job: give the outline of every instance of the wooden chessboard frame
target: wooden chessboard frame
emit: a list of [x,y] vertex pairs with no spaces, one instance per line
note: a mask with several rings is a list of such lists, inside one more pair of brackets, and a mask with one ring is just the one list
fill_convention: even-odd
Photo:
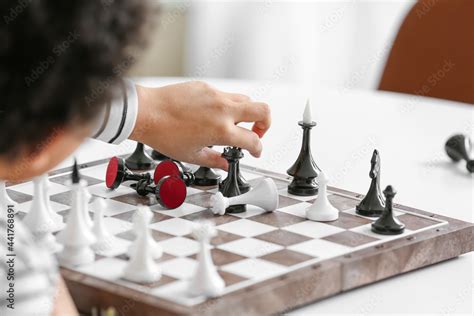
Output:
[[[317,263],[230,293],[222,297],[208,300],[198,305],[187,307],[160,298],[147,295],[140,291],[124,287],[98,278],[65,268],[60,269],[76,305],[80,311],[90,313],[92,308],[106,308],[112,306],[121,315],[174,315],[181,314],[206,315],[235,314],[256,315],[281,313],[350,290],[456,257],[474,250],[474,224],[401,205],[393,204],[396,208],[448,222],[448,224],[435,229],[427,230],[399,239],[388,241],[378,245],[322,261]],[[285,175],[247,166],[241,165],[242,170],[260,173],[289,183],[291,178]],[[329,186],[331,191],[359,200],[363,195]],[[81,169],[105,163],[106,159],[80,165]],[[71,167],[53,171],[49,176],[70,171]]]

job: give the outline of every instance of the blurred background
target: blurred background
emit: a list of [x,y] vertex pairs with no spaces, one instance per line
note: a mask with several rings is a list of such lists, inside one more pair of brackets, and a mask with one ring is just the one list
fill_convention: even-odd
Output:
[[186,76],[198,79],[202,77],[247,79],[268,81],[295,82],[305,85],[319,85],[342,89],[376,89],[394,39],[405,16],[415,2],[411,0],[357,1],[286,1],[264,0],[260,1],[180,0],[170,1],[162,0],[159,22],[151,35],[149,46],[139,57],[131,72],[131,76]]

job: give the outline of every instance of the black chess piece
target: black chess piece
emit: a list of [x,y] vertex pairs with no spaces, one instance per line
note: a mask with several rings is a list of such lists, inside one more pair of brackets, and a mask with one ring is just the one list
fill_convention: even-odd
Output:
[[[222,157],[226,159],[229,165],[227,178],[219,184],[219,191],[226,197],[231,197],[240,195],[241,193],[238,183],[238,172],[237,168],[239,159],[243,158],[243,153],[239,148],[235,147],[226,147],[223,152]],[[226,213],[240,213],[246,211],[246,205],[233,205],[226,208]]]
[[199,186],[214,186],[218,185],[221,178],[222,177],[213,170],[213,169],[206,167],[201,166],[199,169],[194,172],[194,179],[195,177],[194,185]]
[[[244,157],[244,155],[241,148],[235,147],[234,148],[240,152],[241,158],[239,158],[236,162],[236,166],[235,166],[237,177],[237,182],[240,192],[240,194],[243,194],[247,192],[251,189],[251,186],[245,179],[242,175],[240,171],[240,159]],[[226,181],[230,181],[229,177],[225,178],[220,184],[220,186],[221,186],[225,185]]]
[[142,180],[146,180],[149,184],[151,181],[151,175],[148,173],[137,174],[133,173],[125,166],[125,162],[122,158],[116,157],[112,157],[109,162],[106,171],[106,186],[110,189],[115,189],[119,187],[123,182],[133,180],[137,181]]
[[187,186],[194,184],[195,179],[194,174],[187,169],[181,162],[174,160],[167,159],[163,161],[156,166],[154,173],[153,180],[156,185],[163,177],[168,176],[174,176],[179,178],[183,180]]
[[80,175],[76,159],[74,159],[74,163],[72,172],[71,177],[71,182],[74,184],[78,184],[80,181]]
[[453,136],[448,139],[445,145],[445,150],[447,154],[454,162],[458,162],[462,160],[466,161],[466,167],[469,172],[472,173],[474,172],[474,160],[470,156],[472,149],[472,143],[469,137],[461,134],[458,134]]
[[152,158],[146,153],[144,149],[144,145],[141,143],[137,143],[137,145],[134,151],[130,156],[126,158],[125,163],[126,167],[127,167],[132,170],[149,170],[155,167],[155,164]]
[[288,187],[288,192],[295,195],[304,196],[316,195],[318,191],[317,175],[322,171],[315,162],[312,156],[310,144],[310,133],[312,128],[316,126],[316,122],[305,123],[301,120],[298,124],[303,128],[303,135],[302,146],[298,157],[294,164],[287,170],[288,174],[293,177],[293,180]]
[[186,186],[183,180],[177,177],[173,176],[165,176],[155,185],[150,184],[147,180],[143,179],[138,181],[135,189],[138,194],[142,196],[145,196],[151,193],[155,196],[159,204],[164,207],[168,209],[174,209],[182,205],[186,198],[187,193]]
[[356,206],[356,213],[365,216],[373,217],[380,216],[385,208],[385,201],[382,194],[380,187],[380,156],[377,150],[375,149],[372,156],[371,161],[371,168],[369,174],[370,178],[372,179],[370,187],[366,195],[362,201]]
[[385,235],[393,235],[402,234],[406,226],[400,222],[393,214],[393,199],[397,192],[395,191],[393,187],[389,185],[383,192],[385,196],[386,200],[385,208],[382,214],[372,225],[372,231],[375,233]]
[[153,150],[151,154],[151,157],[155,160],[163,161],[164,160],[170,159],[169,157],[161,153],[156,150]]

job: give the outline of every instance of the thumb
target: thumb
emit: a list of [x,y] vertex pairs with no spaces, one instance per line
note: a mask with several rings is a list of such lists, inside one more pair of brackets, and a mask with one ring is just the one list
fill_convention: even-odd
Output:
[[192,163],[196,164],[200,166],[203,166],[211,168],[218,168],[223,170],[227,170],[228,168],[228,162],[222,157],[220,153],[210,148],[206,147],[205,147],[199,151],[195,156]]

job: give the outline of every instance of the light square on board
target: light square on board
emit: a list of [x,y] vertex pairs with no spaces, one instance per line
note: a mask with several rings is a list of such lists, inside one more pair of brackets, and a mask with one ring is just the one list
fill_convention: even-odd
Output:
[[104,217],[103,219],[104,223],[107,228],[107,229],[111,234],[116,235],[129,230],[132,229],[132,223],[112,217]]
[[333,194],[328,196],[328,198],[332,205],[338,209],[340,211],[348,210],[349,209],[354,208],[361,202],[358,200],[347,197],[335,194]]
[[282,246],[254,238],[243,238],[228,243],[217,246],[217,248],[233,253],[246,257],[259,257],[283,249],[283,246]]
[[[104,216],[110,216],[119,215],[117,214],[128,212],[135,209],[136,207],[132,205],[116,201],[112,199],[105,199],[104,202],[105,207],[103,211]],[[96,208],[100,206],[94,203],[90,203],[89,205],[89,209],[91,212],[95,212]]]
[[109,242],[111,243],[112,247],[109,249],[103,250],[105,249],[100,249],[96,251],[97,254],[106,257],[115,257],[119,255],[127,253],[129,247],[130,247],[131,243],[130,241],[120,238],[114,236],[114,237],[110,238]]
[[192,277],[194,273],[195,269],[197,265],[197,261],[193,259],[186,257],[181,258],[176,258],[162,263],[161,266],[163,274],[170,276],[177,279],[188,279]]
[[190,221],[179,218],[172,218],[170,219],[154,223],[149,226],[151,229],[177,236],[183,236],[192,233],[193,223]]
[[306,202],[301,202],[303,203],[294,204],[286,207],[280,208],[279,207],[278,211],[290,214],[295,215],[302,218],[306,218],[306,209],[311,206],[311,204]]
[[339,212],[339,217],[338,219],[334,221],[328,222],[325,224],[336,226],[341,228],[348,229],[360,226],[365,225],[372,222],[373,221],[369,219],[364,217],[353,215],[349,213],[343,212]]
[[163,251],[168,253],[177,257],[184,257],[192,255],[199,251],[199,244],[197,241],[182,237],[173,237],[175,238],[170,238],[158,243],[163,247]]
[[[70,209],[70,207],[66,205],[62,204],[52,201],[50,201],[50,204],[54,212],[59,212]],[[18,204],[18,207],[19,211],[26,213],[28,213],[30,210],[33,201],[29,201],[21,204]]]
[[110,281],[114,281],[119,279],[123,276],[123,272],[127,263],[127,261],[116,258],[105,258],[98,260],[93,262],[93,263],[78,267],[77,270],[84,273],[91,275],[98,278]]
[[[34,185],[33,181],[29,181],[24,183],[8,187],[9,190],[18,192],[26,194],[33,196],[34,194]],[[48,192],[49,195],[53,195],[59,193],[70,191],[70,187],[66,186],[52,182],[51,182],[49,187]]]
[[230,222],[222,225],[216,226],[219,230],[246,237],[250,237],[263,234],[276,229],[276,227],[274,227],[249,220],[245,219],[241,219],[236,221]]
[[80,172],[81,175],[85,175],[99,180],[104,181],[107,167],[108,163],[103,164],[91,167],[81,169]]
[[252,205],[246,205],[246,210],[245,212],[237,213],[231,213],[231,217],[232,216],[240,218],[248,218],[257,215],[266,213],[266,211],[259,207]]
[[405,231],[401,234],[397,235],[387,235],[377,234],[373,232],[372,233],[371,227],[372,223],[365,225],[357,227],[350,229],[350,231],[351,231],[366,235],[374,238],[386,240],[396,239],[410,234],[412,231],[406,228],[405,227]]
[[187,203],[183,203],[182,205],[177,208],[173,209],[167,209],[159,205],[157,205],[151,208],[152,211],[155,211],[168,216],[177,217],[182,217],[187,215],[205,210],[205,208],[200,206]]
[[320,239],[313,239],[308,241],[290,246],[288,249],[308,255],[319,258],[323,259],[337,256],[345,254],[351,252],[353,248],[346,246],[342,245],[328,241]]
[[133,189],[127,186],[122,185],[120,186],[116,189],[112,190],[106,187],[105,183],[98,183],[100,184],[93,185],[88,187],[89,192],[93,195],[98,196],[105,198],[112,198],[133,193],[138,195]]
[[285,188],[278,191],[279,195],[280,195],[294,199],[301,201],[307,201],[314,200],[317,196],[318,195],[308,196],[299,196],[288,193],[287,188]]
[[189,286],[189,282],[184,280],[179,280],[170,283],[163,286],[157,287],[151,290],[150,293],[154,296],[161,298],[180,304],[192,306],[201,303],[205,301],[205,297],[201,296],[194,297],[190,296],[188,290]]
[[307,221],[284,227],[282,229],[298,234],[313,238],[319,238],[345,231],[344,229],[334,226],[319,222],[316,222],[307,220]]
[[285,272],[286,268],[285,266],[281,265],[268,261],[256,258],[251,258],[235,262],[221,267],[221,270],[229,272],[250,279],[258,279],[275,276]]

